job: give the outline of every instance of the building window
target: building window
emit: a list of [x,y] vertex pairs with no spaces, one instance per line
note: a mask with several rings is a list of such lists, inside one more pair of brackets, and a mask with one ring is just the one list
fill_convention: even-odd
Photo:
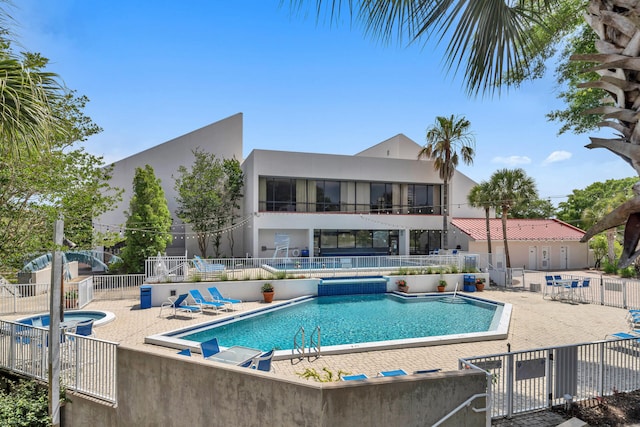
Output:
[[434,198],[434,185],[414,184],[409,184],[407,187],[408,200],[407,198],[408,209],[408,213],[413,214],[432,214],[436,213],[435,211],[433,198]]
[[391,183],[370,183],[370,194],[371,212],[376,213],[391,213],[393,200],[393,192]]
[[266,178],[266,211],[295,211],[296,203],[296,180],[288,178]]
[[316,183],[316,212],[335,212],[340,211],[340,181],[317,180]]

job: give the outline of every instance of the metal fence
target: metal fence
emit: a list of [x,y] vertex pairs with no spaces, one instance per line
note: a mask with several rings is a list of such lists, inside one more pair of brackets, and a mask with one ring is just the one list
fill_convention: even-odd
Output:
[[623,339],[537,349],[481,356],[468,357],[459,359],[459,369],[471,367],[479,368],[491,375],[492,380],[490,385],[492,406],[491,417],[509,417],[518,414],[543,409],[573,401],[583,401],[620,392],[626,392],[640,389],[640,348],[637,339]]
[[[60,352],[59,357],[61,386],[112,403],[117,403],[116,388],[116,351],[117,343],[102,340],[92,337],[81,336],[70,332],[61,331],[59,336],[60,342]],[[0,320],[0,368],[25,376],[43,381],[48,381],[49,337],[49,329],[13,322]]]
[[147,260],[145,266],[146,281],[150,283],[157,282],[251,280],[263,280],[293,278],[332,277],[344,275],[359,276],[399,273],[404,274],[424,274],[443,268],[451,270],[475,272],[482,268],[479,264],[478,254],[461,253],[423,256],[354,256],[274,258],[231,258],[195,260],[184,257],[152,257]]
[[13,284],[5,283],[0,286],[0,315],[19,313],[30,313],[46,311],[49,309],[50,301],[50,284]]
[[[640,309],[640,280],[636,279],[614,278],[602,274],[592,273],[588,273],[583,275],[569,274],[564,273],[560,276],[565,280],[579,280],[580,287],[569,291],[573,292],[573,302],[578,302],[596,304],[627,309],[631,308],[636,309]],[[552,284],[548,284],[545,276],[549,275],[549,272],[545,272],[525,270],[520,279],[512,286],[518,286],[536,292],[540,292],[546,297],[551,296],[554,291]],[[589,281],[588,286],[581,286],[588,279]]]
[[124,275],[99,275],[93,276],[93,298],[98,299],[120,299],[135,298],[139,296],[139,288],[145,281],[145,274],[126,274]]

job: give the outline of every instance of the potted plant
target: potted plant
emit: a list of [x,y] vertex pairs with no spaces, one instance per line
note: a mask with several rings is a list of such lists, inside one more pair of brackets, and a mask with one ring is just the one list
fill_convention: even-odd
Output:
[[76,290],[71,290],[66,292],[65,291],[64,298],[65,304],[65,308],[69,308],[68,309],[77,307],[77,301],[78,295]]
[[400,292],[407,293],[409,289],[406,280],[402,279],[400,279],[396,281],[396,283]]
[[270,303],[273,301],[274,293],[274,288],[272,284],[268,282],[264,284],[263,284],[261,289],[263,294],[264,302],[266,303]]
[[446,280],[442,279],[440,279],[437,286],[438,292],[444,292],[445,288],[446,288],[447,284]]
[[483,290],[485,286],[485,278],[477,278],[475,283],[476,289],[478,292],[483,291]]

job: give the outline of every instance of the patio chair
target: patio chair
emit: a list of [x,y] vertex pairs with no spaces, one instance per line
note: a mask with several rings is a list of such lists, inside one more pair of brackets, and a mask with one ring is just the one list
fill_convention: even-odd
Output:
[[222,264],[214,264],[208,263],[199,256],[195,254],[193,259],[194,265],[197,271],[203,273],[220,273],[225,270],[225,266]]
[[271,364],[274,354],[274,350],[265,353],[253,359],[253,363],[252,368],[255,369],[267,372],[270,372],[272,369],[272,364]]
[[378,376],[385,377],[402,376],[407,375],[407,372],[401,369],[395,369],[397,370],[386,371],[382,371],[378,373]]
[[435,373],[441,371],[441,368],[438,368],[434,369],[429,369],[421,370],[417,370],[412,373],[416,374],[426,374]]
[[215,286],[214,287],[210,287],[207,289],[213,300],[214,301],[222,302],[223,303],[228,305],[226,306],[233,310],[233,305],[238,303],[241,307],[242,301],[242,300],[237,299],[225,298]]
[[193,313],[203,312],[199,306],[197,306],[184,304],[189,295],[187,294],[181,294],[176,297],[169,297],[167,302],[162,303],[160,308],[159,317],[161,317],[162,311],[165,308],[172,308],[174,311],[173,315],[176,316],[178,312],[183,312],[188,313],[192,316]]
[[93,329],[94,324],[94,320],[89,320],[87,321],[79,322],[75,327],[74,333],[77,335],[84,336],[95,336]]
[[634,343],[636,344],[638,343],[636,342],[640,340],[640,329],[635,329],[627,332],[621,331],[623,332],[618,332],[605,335],[605,339],[630,339],[635,338]]
[[342,378],[341,378],[343,381],[360,380],[368,379],[368,376],[365,374],[353,374],[355,375],[350,375],[342,376]]
[[192,289],[188,291],[196,305],[200,306],[200,308],[213,308],[217,310],[225,305],[224,303],[215,301],[209,301],[205,299],[201,292],[197,289]]
[[220,352],[220,350],[217,338],[212,338],[211,340],[205,341],[201,343],[200,344],[201,351],[202,355],[205,359],[211,356]]
[[180,350],[177,354],[179,355],[191,357],[191,352],[190,348],[186,348],[182,350]]

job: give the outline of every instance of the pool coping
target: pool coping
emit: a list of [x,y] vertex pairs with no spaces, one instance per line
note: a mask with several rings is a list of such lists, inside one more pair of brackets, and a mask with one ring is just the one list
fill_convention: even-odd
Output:
[[[512,304],[495,301],[473,295],[457,293],[457,297],[478,301],[498,306],[497,313],[488,331],[415,338],[374,342],[349,344],[321,347],[319,355],[315,352],[308,352],[306,347],[304,353],[296,353],[295,349],[275,350],[274,359],[295,359],[305,357],[316,357],[320,355],[326,355],[352,353],[369,351],[431,346],[479,341],[507,339],[512,309]],[[266,311],[271,311],[285,306],[292,305],[317,297],[316,295],[306,295],[245,312],[237,313],[232,313],[216,319],[161,333],[148,336],[144,338],[144,343],[177,349],[189,348],[196,353],[200,351],[199,342],[174,337],[175,335],[182,334],[209,326],[216,325],[238,319],[259,315]],[[406,294],[396,291],[387,293],[400,297],[409,299],[420,297],[456,297],[455,292],[435,293],[424,293]]]
[[[103,310],[89,310],[76,309],[72,310],[65,310],[65,313],[79,313],[77,312],[86,313],[100,313],[105,314],[105,317],[94,321],[94,326],[97,327],[105,325],[115,320],[115,314],[109,311]],[[51,314],[48,312],[44,312],[40,313],[34,314],[27,316],[15,320],[16,322],[20,322],[26,319],[28,319],[43,316],[48,316]]]

